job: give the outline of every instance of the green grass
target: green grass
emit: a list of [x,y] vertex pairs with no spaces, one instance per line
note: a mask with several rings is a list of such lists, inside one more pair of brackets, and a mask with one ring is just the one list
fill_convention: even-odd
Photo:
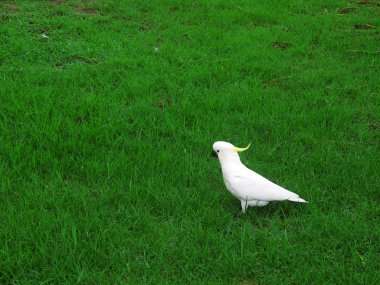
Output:
[[[287,284],[380,284],[379,184],[380,70],[380,13],[378,1],[234,1],[230,0],[176,1],[0,1],[0,284]],[[274,203],[262,208],[250,208],[246,214],[240,214],[240,203],[228,193],[223,183],[219,163],[210,156],[212,142],[225,139],[241,147],[252,142],[251,149],[242,155],[242,161],[251,168],[309,201],[308,205],[284,202]]]

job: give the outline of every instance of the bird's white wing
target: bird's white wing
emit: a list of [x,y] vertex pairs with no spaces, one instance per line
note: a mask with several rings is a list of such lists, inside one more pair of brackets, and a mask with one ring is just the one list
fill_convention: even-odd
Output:
[[300,197],[298,195],[279,186],[260,175],[251,170],[247,169],[246,170],[232,177],[229,182],[234,191],[239,195],[241,199],[251,200],[268,201],[279,201],[283,200],[296,199]]

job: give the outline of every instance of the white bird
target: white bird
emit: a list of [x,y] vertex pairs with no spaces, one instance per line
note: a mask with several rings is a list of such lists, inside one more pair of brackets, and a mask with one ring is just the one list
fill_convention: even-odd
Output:
[[220,141],[213,143],[213,156],[217,156],[220,162],[224,181],[229,192],[238,199],[240,200],[243,214],[249,206],[264,206],[273,201],[280,201],[287,200],[297,202],[308,203],[297,194],[287,190],[277,185],[246,167],[240,160],[238,152],[242,152],[246,150],[250,147],[250,143],[246,148],[239,148],[227,142]]

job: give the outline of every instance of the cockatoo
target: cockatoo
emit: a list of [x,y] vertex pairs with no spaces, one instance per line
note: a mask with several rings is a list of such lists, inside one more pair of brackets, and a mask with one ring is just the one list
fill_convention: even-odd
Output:
[[213,150],[212,155],[218,158],[220,162],[224,181],[229,192],[238,199],[240,200],[243,214],[249,206],[264,206],[273,201],[280,201],[287,200],[295,202],[308,203],[297,194],[283,188],[270,181],[246,167],[240,160],[238,152],[242,152],[246,150],[250,147],[250,143],[246,148],[239,148],[227,142],[220,141],[213,143]]

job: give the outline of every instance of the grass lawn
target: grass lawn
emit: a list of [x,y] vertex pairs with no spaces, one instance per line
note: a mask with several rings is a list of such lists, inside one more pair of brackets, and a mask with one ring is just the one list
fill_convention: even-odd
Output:
[[[191,1],[169,0],[48,1],[2,0],[0,7],[0,284],[230,284],[245,285],[268,284],[380,284],[380,209],[379,205],[380,165],[380,2],[375,0],[353,1],[291,0],[286,1],[212,0]],[[251,141],[252,147],[240,157],[248,167],[308,200],[309,204],[277,202],[261,208],[250,208],[245,215],[240,212],[240,204],[225,188],[218,160],[211,157],[211,145],[218,140],[225,140],[243,148]]]

